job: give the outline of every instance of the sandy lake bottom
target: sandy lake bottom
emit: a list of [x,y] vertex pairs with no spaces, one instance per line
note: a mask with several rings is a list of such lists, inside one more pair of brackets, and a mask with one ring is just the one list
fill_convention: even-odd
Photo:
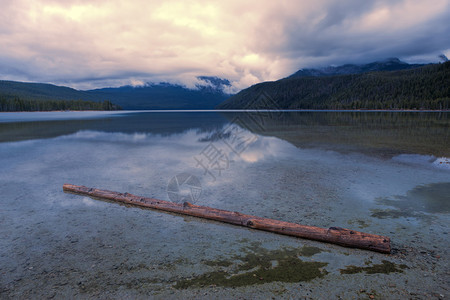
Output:
[[[222,117],[211,127],[203,128],[196,114],[193,125],[180,124],[165,132],[159,129],[171,127],[160,123],[135,126],[130,115],[126,126],[113,127],[121,117],[95,122],[91,126],[73,120],[50,125],[44,122],[8,126],[0,135],[17,131],[16,138],[6,137],[0,144],[0,299],[61,298],[123,299],[132,298],[234,299],[303,298],[323,299],[338,298],[351,299],[448,298],[450,282],[449,250],[450,176],[448,121],[447,115],[430,135],[438,135],[422,148],[421,139],[431,138],[426,134],[407,141],[395,138],[395,145],[385,141],[389,135],[378,134],[380,129],[348,134],[348,126],[343,126],[340,134],[330,123],[306,124],[301,117],[294,127],[277,127],[267,122],[267,132],[241,128]],[[69,183],[169,200],[167,189],[169,181],[183,173],[194,176],[201,182],[193,196],[188,190],[179,191],[197,204],[308,225],[323,227],[337,226],[391,237],[392,254],[378,253],[285,236],[184,216],[120,205],[62,192],[62,184]],[[345,140],[341,144],[328,138],[310,139],[312,133],[322,137],[328,135]],[[358,142],[371,135],[376,136],[369,145]],[[37,137],[31,138],[26,134],[41,128]],[[218,158],[213,165],[210,160],[213,154]],[[42,131],[53,132],[45,137]],[[409,144],[414,150],[406,151]]]

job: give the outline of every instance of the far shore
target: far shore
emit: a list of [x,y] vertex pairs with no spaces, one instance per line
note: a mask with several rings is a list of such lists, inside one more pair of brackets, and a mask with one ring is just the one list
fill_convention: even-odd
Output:
[[39,111],[0,111],[0,113],[28,113],[69,112],[131,112],[129,111],[136,112],[259,112],[257,111],[266,112],[273,112],[277,111],[286,112],[309,112],[307,111],[314,112],[379,112],[450,112],[450,110],[439,110],[417,109],[151,109],[145,110],[132,109],[128,110],[61,110]]

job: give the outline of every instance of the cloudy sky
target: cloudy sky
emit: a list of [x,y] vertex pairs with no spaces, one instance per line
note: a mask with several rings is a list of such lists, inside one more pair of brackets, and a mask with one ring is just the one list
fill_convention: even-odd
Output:
[[398,57],[409,62],[437,62],[439,53],[450,56],[450,0],[372,0],[300,0],[284,1],[262,0],[193,1],[107,0],[0,0],[0,79],[45,82],[85,89],[98,87],[166,81],[193,86],[198,75],[217,76],[230,79],[235,91],[261,81],[274,80],[287,76],[301,68],[350,63],[365,63],[389,57]]

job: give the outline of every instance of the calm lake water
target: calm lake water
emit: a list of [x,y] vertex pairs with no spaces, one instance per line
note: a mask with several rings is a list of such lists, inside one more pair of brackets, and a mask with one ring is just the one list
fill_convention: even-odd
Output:
[[[415,298],[448,296],[449,277],[450,147],[449,112],[139,112],[81,113],[0,113],[0,298],[80,297],[85,298],[216,298],[341,297]],[[62,192],[64,182],[174,201],[183,201],[265,217],[321,227],[336,226],[390,236],[394,250],[388,255],[278,235],[195,218],[125,206]]]

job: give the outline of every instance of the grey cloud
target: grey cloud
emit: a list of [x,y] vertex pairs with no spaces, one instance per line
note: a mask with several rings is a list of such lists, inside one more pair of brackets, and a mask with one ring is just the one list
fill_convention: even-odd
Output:
[[[292,58],[304,58],[304,63],[309,58],[315,63],[320,60],[324,64],[356,62],[362,60],[369,61],[393,56],[404,57],[442,51],[450,48],[450,39],[448,33],[450,29],[450,22],[446,21],[450,11],[442,11],[439,16],[407,28],[389,28],[384,32],[359,31],[349,26],[381,4],[388,5],[386,1],[371,1],[369,5],[366,1],[349,1],[330,5],[324,13],[325,17],[316,25],[300,20],[291,20],[286,28],[284,40],[288,41],[277,51],[285,51],[286,55]],[[397,1],[392,3],[401,4],[406,1]]]
[[225,77],[232,81],[235,89],[243,88],[258,81],[282,78],[301,68],[332,64],[367,62],[394,56],[404,58],[428,55],[449,54],[450,46],[448,14],[450,15],[448,0],[437,0],[431,4],[414,0],[334,1],[328,0],[275,2],[267,0],[245,2],[232,0],[226,2],[201,0],[186,2],[173,1],[153,2],[142,0],[129,1],[39,0],[32,2],[21,0],[3,0],[0,15],[0,74],[2,79],[17,79],[59,83],[83,88],[128,83],[132,80],[143,81],[165,81],[195,85],[196,77],[200,75]]
[[320,22],[317,26],[317,30],[325,30],[328,28],[335,26],[341,26],[343,22],[349,19],[356,17],[373,9],[376,4],[376,1],[368,1],[353,0],[349,1],[339,1],[331,2],[326,8],[325,12],[325,16]]

